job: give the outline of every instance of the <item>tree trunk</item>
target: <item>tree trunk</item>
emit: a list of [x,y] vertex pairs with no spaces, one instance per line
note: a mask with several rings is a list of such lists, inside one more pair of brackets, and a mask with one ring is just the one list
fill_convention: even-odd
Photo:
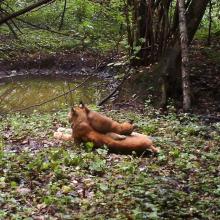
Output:
[[[167,103],[167,98],[171,97],[172,98],[179,96],[179,92],[181,91],[181,87],[180,72],[178,69],[181,56],[181,50],[179,42],[179,37],[175,37],[174,39],[176,39],[170,45],[164,54],[164,55],[159,64],[158,68],[155,72],[155,79],[157,82],[160,81],[165,84],[161,86],[158,87],[166,88],[166,90],[164,91],[162,89],[161,106],[164,107]],[[197,30],[203,16],[209,0],[193,0],[190,5],[188,9],[188,11],[186,15],[188,35],[188,45],[191,42]],[[179,32],[176,32],[175,36],[179,36]],[[163,100],[164,97],[166,97],[166,100]],[[163,94],[165,91],[166,94]],[[164,81],[165,78],[166,81]]]
[[188,48],[188,37],[186,24],[185,11],[185,0],[178,0],[179,16],[179,26],[180,34],[181,54],[181,59],[182,57],[181,63],[182,81],[183,101],[183,107],[184,111],[189,111],[189,110],[191,107],[191,99],[190,88],[189,71],[189,67]]

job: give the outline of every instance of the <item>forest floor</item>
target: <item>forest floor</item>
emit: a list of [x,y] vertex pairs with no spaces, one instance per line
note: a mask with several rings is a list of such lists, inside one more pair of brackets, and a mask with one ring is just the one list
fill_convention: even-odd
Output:
[[[42,113],[34,112],[29,115],[15,113],[0,117],[0,219],[33,219],[37,220],[52,219],[206,219],[215,220],[220,219],[220,205],[219,201],[220,193],[220,122],[205,123],[197,115],[177,114],[173,106],[169,106],[167,114],[162,115],[148,103],[141,104],[142,112],[123,110],[124,109],[110,111],[106,109],[104,113],[120,121],[131,119],[137,124],[139,132],[152,136],[156,144],[162,151],[157,157],[148,153],[144,155],[123,155],[111,153],[105,148],[95,149],[89,144],[78,146],[71,142],[63,142],[54,140],[53,133],[58,127],[69,127],[67,120],[67,112],[63,110],[53,113]],[[220,51],[219,41],[216,40],[209,48],[200,42],[194,42],[191,52],[192,80],[198,113],[213,114],[219,116]],[[0,73],[7,75],[11,72],[16,73],[31,68],[44,71],[49,68],[53,72],[58,68],[65,68],[69,71],[84,68],[92,69],[96,64],[113,62],[107,58],[99,57],[89,52],[65,51],[46,55],[39,53],[14,56],[10,56],[7,62],[3,59],[0,64]]]
[[108,115],[119,121],[133,119],[140,132],[154,137],[155,145],[162,149],[158,157],[148,153],[141,155],[123,155],[110,153],[104,148],[93,150],[91,144],[77,146],[73,143],[53,140],[53,132],[59,127],[69,127],[66,117],[68,112],[63,111],[40,114],[36,112],[28,116],[16,113],[0,119],[0,219],[34,219],[38,220],[51,219],[202,219],[216,220],[220,218],[220,205],[219,201],[220,191],[220,150],[220,123],[204,124],[196,116],[192,117],[186,114],[176,114],[171,107],[166,117],[149,106],[145,110],[145,114],[120,110],[121,111],[109,111]]

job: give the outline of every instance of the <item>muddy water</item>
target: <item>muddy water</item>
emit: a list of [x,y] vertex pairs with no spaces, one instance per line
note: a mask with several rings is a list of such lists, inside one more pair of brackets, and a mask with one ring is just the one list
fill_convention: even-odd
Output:
[[[24,79],[19,81],[13,82],[1,83],[0,88],[0,112],[12,112],[10,111],[24,108],[44,102],[66,92],[71,89],[82,83],[84,79],[77,79],[73,81],[61,79],[40,78],[34,79]],[[37,110],[41,112],[47,112],[52,111],[63,108],[67,108],[72,102],[77,103],[81,100],[88,104],[95,104],[99,102],[107,93],[104,82],[97,79],[92,79],[72,93],[50,102],[39,107],[35,107],[28,110],[29,111]]]

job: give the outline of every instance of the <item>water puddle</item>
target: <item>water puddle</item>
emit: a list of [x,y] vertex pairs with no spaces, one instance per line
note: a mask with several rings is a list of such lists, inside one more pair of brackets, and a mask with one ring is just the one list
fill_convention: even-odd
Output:
[[[4,83],[0,86],[0,112],[5,113],[15,110],[24,108],[44,102],[62,94],[82,83],[86,79],[78,78],[73,81],[62,79],[40,78],[33,78],[31,79],[26,79],[18,80],[14,82],[10,82]],[[77,103],[81,100],[88,104],[96,104],[108,93],[105,87],[107,83],[102,80],[94,78],[89,80],[83,85],[78,88],[72,93],[61,97],[55,100],[41,106],[29,109],[29,111],[36,109],[41,112],[46,112],[55,111],[59,109],[68,107],[72,102]]]

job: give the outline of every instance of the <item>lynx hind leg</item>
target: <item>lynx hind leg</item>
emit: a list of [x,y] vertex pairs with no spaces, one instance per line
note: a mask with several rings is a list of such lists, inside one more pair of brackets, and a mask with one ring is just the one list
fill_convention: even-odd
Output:
[[154,145],[150,145],[149,148],[149,150],[150,148],[152,152],[158,154],[156,153],[160,153],[160,149],[155,147]]
[[126,136],[124,135],[120,135],[116,133],[112,132],[109,132],[105,134],[115,140],[122,140],[126,139]]
[[148,148],[149,149],[154,153],[159,153],[160,151],[160,149],[154,146],[153,141],[154,138],[149,136],[144,135],[136,132],[132,132],[131,135],[131,136],[136,137],[144,138],[147,142]]
[[160,149],[154,146],[153,140],[152,139],[154,138],[147,136],[146,135],[146,139],[148,143],[148,148],[154,153],[158,154],[160,151]]

